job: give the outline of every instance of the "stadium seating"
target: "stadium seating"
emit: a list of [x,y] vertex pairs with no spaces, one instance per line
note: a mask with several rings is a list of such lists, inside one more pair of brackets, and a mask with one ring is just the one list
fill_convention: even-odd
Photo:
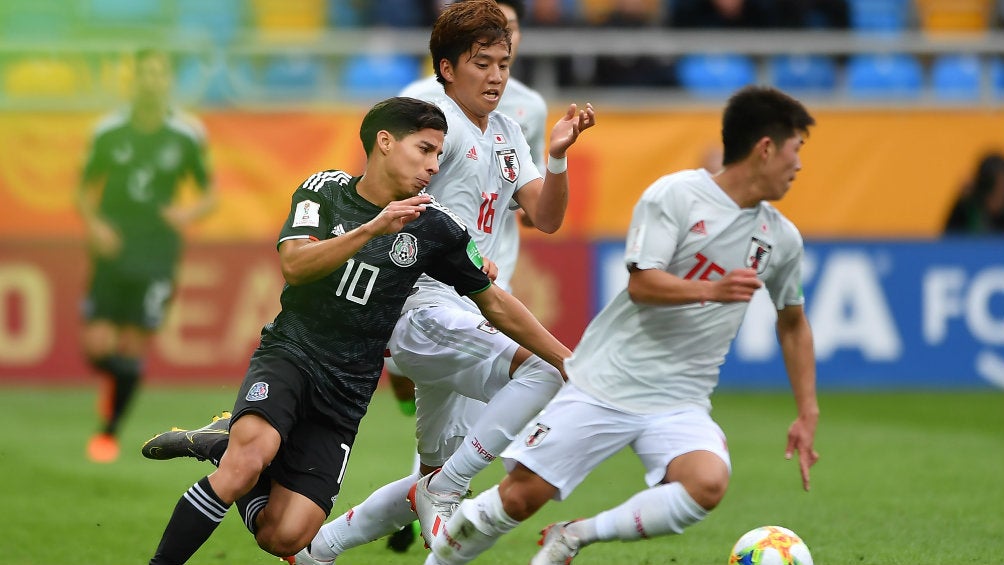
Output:
[[376,101],[385,97],[394,95],[411,82],[421,76],[420,62],[417,58],[405,55],[386,53],[384,54],[366,54],[348,58],[344,63],[341,74],[340,91],[346,98]]
[[84,0],[82,6],[84,19],[91,25],[96,27],[109,26],[122,26],[149,25],[162,20],[163,14],[160,1],[154,0]]
[[769,61],[769,72],[772,84],[781,89],[799,94],[829,93],[835,89],[837,84],[837,65],[832,57],[820,55],[782,55],[773,57]]
[[751,57],[735,54],[699,54],[682,56],[677,63],[678,82],[689,92],[700,97],[725,98],[737,88],[756,82],[756,65]]
[[327,5],[324,0],[300,0],[293,2],[286,0],[251,0],[252,16],[254,26],[257,31],[268,33],[320,34],[324,31],[326,24]]
[[82,94],[90,88],[90,82],[84,66],[81,62],[46,56],[23,57],[5,64],[3,70],[3,91],[7,97],[19,99],[60,98],[68,98]]
[[980,57],[972,54],[962,54],[960,55],[943,55],[935,58],[931,67],[931,85],[935,99],[960,102],[977,100],[982,96],[981,88],[983,69]]
[[907,30],[911,24],[911,0],[849,0],[851,27],[856,31],[868,33],[897,33]]
[[183,58],[177,66],[175,81],[175,96],[186,105],[213,106],[224,106],[242,98],[249,98],[248,92],[254,89],[252,66],[247,59],[241,57],[228,62],[220,53],[207,56],[190,55]]
[[370,4],[373,24],[377,26],[402,27],[420,27],[424,25],[422,3],[411,0],[382,0]]
[[74,10],[67,7],[61,0],[3,0],[0,4],[0,37],[11,38],[55,39],[64,38],[73,28],[76,14]]
[[994,5],[994,0],[915,0],[921,29],[931,32],[977,32],[984,31],[989,27]]
[[989,67],[990,89],[992,95],[996,98],[1004,98],[1004,61],[999,57],[995,57],[990,60]]
[[301,100],[309,100],[319,95],[323,80],[324,69],[322,63],[317,57],[308,55],[280,55],[269,58],[265,63],[262,75],[262,82],[266,96],[270,99]]
[[356,0],[328,0],[327,9],[327,25],[333,28],[344,27],[358,27],[366,24],[366,19],[364,15],[357,5]]
[[195,40],[208,39],[219,44],[227,44],[234,40],[243,30],[247,20],[245,9],[246,4],[241,0],[175,0],[174,4],[175,14],[175,26],[182,36]]
[[865,100],[917,99],[921,96],[923,85],[923,69],[919,61],[914,56],[903,54],[866,54],[852,56],[846,66],[848,94],[851,98]]

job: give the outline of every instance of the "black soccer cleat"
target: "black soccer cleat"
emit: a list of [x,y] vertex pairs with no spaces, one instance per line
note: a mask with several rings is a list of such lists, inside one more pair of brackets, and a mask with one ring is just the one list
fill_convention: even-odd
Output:
[[387,541],[387,547],[393,551],[399,553],[405,553],[416,540],[416,528],[417,522],[413,522],[406,525],[399,530],[388,536]]
[[209,460],[215,466],[219,465],[219,457],[213,457],[212,453],[219,443],[229,441],[229,426],[231,419],[231,412],[224,411],[218,416],[214,416],[211,422],[205,426],[194,430],[186,430],[175,427],[169,431],[158,434],[143,444],[141,452],[145,458],[157,460],[165,460],[180,457],[193,457],[201,461]]

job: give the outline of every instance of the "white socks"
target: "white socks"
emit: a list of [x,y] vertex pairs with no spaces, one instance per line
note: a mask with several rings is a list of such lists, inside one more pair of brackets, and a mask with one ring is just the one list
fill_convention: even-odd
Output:
[[425,563],[444,563],[448,565],[461,565],[469,562],[490,548],[498,538],[512,530],[520,523],[507,515],[503,509],[498,487],[495,486],[472,499],[464,500],[447,523],[443,532],[433,540],[432,553]]
[[697,523],[707,516],[708,512],[694,501],[680,483],[675,482],[658,486],[639,492],[617,507],[600,513],[592,518],[572,523],[568,527],[569,532],[579,537],[583,545],[599,541],[621,540],[628,541],[670,534],[680,534],[687,527]]
[[411,511],[410,503],[407,499],[408,492],[419,477],[417,473],[388,484],[373,492],[365,501],[323,526],[310,543],[310,555],[319,560],[331,560],[350,548],[365,544],[390,534],[415,520],[415,514]]
[[514,371],[511,380],[493,396],[457,451],[447,460],[442,469],[431,481],[429,487],[432,492],[466,493],[472,478],[491,463],[504,448],[508,446],[528,421],[536,415],[561,388],[563,381],[557,369],[536,356],[531,356]]

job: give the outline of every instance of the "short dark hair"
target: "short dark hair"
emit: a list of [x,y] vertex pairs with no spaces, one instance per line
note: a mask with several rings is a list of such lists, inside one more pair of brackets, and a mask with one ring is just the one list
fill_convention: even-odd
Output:
[[503,41],[511,51],[511,35],[506,18],[495,0],[467,0],[448,5],[441,13],[434,23],[430,38],[429,46],[435,74],[439,83],[446,84],[441,74],[439,62],[444,58],[456,65],[461,54],[466,53],[476,46],[483,48]]
[[759,140],[766,136],[779,145],[789,138],[800,132],[807,132],[809,127],[815,124],[815,120],[800,102],[776,88],[765,86],[747,86],[734,93],[727,103],[722,119],[723,165],[728,165],[746,158]]
[[423,129],[435,129],[447,133],[447,123],[445,115],[436,105],[416,99],[407,97],[393,97],[377,103],[369,110],[363,119],[360,128],[360,139],[368,156],[375,145],[376,136],[379,131],[386,130],[398,140]]
[[985,156],[980,160],[975,177],[972,182],[972,190],[971,197],[978,202],[982,207],[982,201],[986,199],[993,191],[999,177],[1004,174],[1004,155],[997,153],[992,153]]

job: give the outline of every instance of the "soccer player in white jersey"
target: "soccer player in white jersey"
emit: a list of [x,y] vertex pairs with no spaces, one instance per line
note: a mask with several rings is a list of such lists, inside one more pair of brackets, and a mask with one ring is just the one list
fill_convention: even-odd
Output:
[[583,546],[599,541],[632,540],[679,533],[703,519],[722,500],[732,471],[724,433],[710,416],[710,400],[721,366],[754,292],[764,284],[778,310],[777,330],[798,413],[787,433],[786,458],[797,452],[803,487],[809,489],[809,470],[819,457],[813,447],[819,412],[815,388],[815,367],[811,330],[804,312],[801,285],[802,240],[796,228],[767,202],[783,198],[801,167],[799,150],[814,120],[800,103],[774,88],[751,86],[734,93],[723,114],[724,169],[714,174],[703,169],[683,171],[660,178],[647,189],[635,207],[624,253],[629,285],[592,320],[571,358],[565,362],[569,382],[501,455],[518,463],[498,485],[462,503],[433,541],[426,565],[467,563],[488,549],[501,536],[538,511],[550,498],[565,499],[593,468],[625,446],[630,446],[641,460],[649,487],[614,508],[587,519],[553,524],[543,531],[542,546],[530,565],[567,565]]
[[[544,98],[537,92],[511,75],[496,110],[516,121],[529,144],[534,163],[545,164],[545,128],[547,117],[547,107]],[[499,282],[508,292],[512,290],[508,283],[517,266],[520,240],[520,230],[516,224],[525,218],[514,199],[509,201],[509,209],[517,212],[501,214],[498,220],[502,226],[497,233],[501,239],[498,255],[492,258],[505,277]],[[386,368],[393,392],[404,414],[412,416],[415,412],[414,385],[411,380],[404,376],[391,358],[387,358]],[[505,14],[511,34],[510,65],[515,60],[521,38],[520,21],[526,12],[523,0],[496,0],[501,11]],[[438,82],[436,74],[414,81],[403,89],[400,95],[426,100],[441,98],[444,94],[443,85]],[[388,538],[388,547],[398,552],[406,552],[416,536],[410,523]],[[480,414],[484,403],[468,398],[466,408],[463,413],[474,419]],[[421,467],[417,452],[413,470],[417,473]]]
[[[399,369],[416,383],[417,407],[416,432],[423,473],[414,499],[426,541],[460,501],[475,473],[486,467],[562,386],[561,372],[493,328],[467,299],[430,279],[422,279],[406,305],[388,346]],[[560,228],[567,205],[568,187],[566,153],[581,132],[596,123],[591,105],[580,111],[573,103],[551,131],[546,175],[542,178],[518,123],[496,111],[508,79],[511,35],[506,17],[494,0],[468,0],[448,5],[436,20],[431,34],[430,49],[437,79],[443,86],[443,95],[432,99],[446,114],[449,127],[438,175],[426,190],[464,221],[483,255],[501,264],[503,215],[512,213],[506,204],[514,198],[540,230],[550,234]],[[324,526],[308,547],[295,556],[297,563],[329,562],[346,550],[394,532],[415,519],[406,496],[418,477],[412,474],[379,488],[362,503]],[[473,426],[466,414],[468,398],[488,402]],[[506,289],[510,273],[499,273],[495,283]]]

